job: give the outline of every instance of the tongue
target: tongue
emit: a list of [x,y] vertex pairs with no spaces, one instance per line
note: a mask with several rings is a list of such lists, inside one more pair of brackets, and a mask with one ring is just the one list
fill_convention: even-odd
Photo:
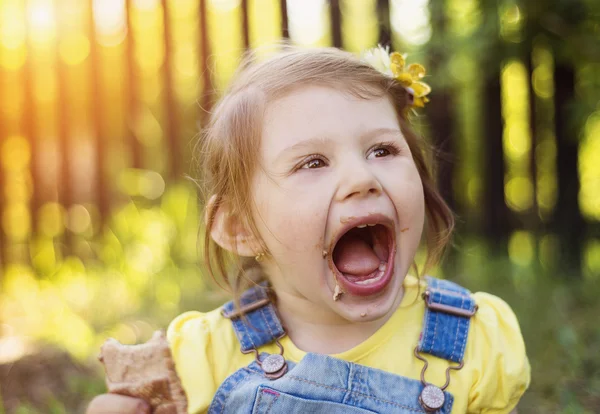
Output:
[[374,272],[379,266],[381,261],[370,246],[361,238],[356,235],[350,234],[346,234],[338,243],[335,250],[333,259],[338,270],[343,273],[358,276],[365,276]]

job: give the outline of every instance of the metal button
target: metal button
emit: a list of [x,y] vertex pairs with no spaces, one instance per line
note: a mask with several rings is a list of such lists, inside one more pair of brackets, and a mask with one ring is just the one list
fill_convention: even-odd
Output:
[[445,400],[445,396],[443,391],[438,387],[429,384],[425,386],[420,395],[419,400],[421,404],[426,411],[431,412],[435,411],[441,408],[444,404]]
[[277,379],[284,375],[287,371],[287,363],[282,355],[275,354],[271,354],[266,357],[261,363],[262,369],[266,377],[272,380]]
[[285,364],[285,360],[282,355],[272,354],[266,357],[261,363],[263,371],[268,374],[272,374],[282,369]]

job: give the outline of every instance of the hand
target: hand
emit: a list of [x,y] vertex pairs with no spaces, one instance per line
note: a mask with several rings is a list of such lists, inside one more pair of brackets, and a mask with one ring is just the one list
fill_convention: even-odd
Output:
[[86,411],[86,414],[151,414],[150,405],[144,400],[116,394],[103,394],[94,398],[90,403]]

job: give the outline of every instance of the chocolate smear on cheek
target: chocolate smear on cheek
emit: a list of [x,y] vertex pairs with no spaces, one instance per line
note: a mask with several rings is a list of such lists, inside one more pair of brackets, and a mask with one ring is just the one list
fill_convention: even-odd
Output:
[[324,247],[324,238],[323,236],[315,246],[317,250],[321,250],[322,258],[326,258],[328,254],[328,252]]
[[401,232],[402,233],[407,231],[410,229],[408,227],[401,229],[400,233]]
[[[333,301],[338,301],[343,294],[344,293],[339,285],[337,278],[337,274],[335,269],[335,265],[333,261],[333,255],[332,255],[330,256],[329,257],[328,264],[331,271],[333,275],[335,282],[335,286],[333,296]],[[332,241],[330,248],[330,251],[333,251],[333,247],[334,242]],[[323,253],[328,253],[325,251],[323,251]],[[328,256],[329,255],[325,255],[324,257]]]

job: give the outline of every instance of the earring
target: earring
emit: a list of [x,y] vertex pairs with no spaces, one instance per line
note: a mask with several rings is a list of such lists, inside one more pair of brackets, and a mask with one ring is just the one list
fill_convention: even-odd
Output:
[[255,257],[255,260],[258,262],[262,262],[264,258],[265,254],[262,252],[258,253]]

